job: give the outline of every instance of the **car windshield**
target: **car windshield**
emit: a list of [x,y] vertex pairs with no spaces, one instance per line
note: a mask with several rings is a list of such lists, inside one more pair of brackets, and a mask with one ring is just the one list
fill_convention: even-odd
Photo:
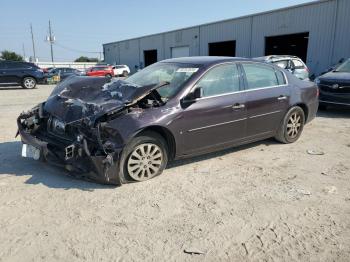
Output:
[[347,60],[342,64],[333,71],[335,72],[346,72],[350,73],[350,59]]
[[166,82],[167,84],[157,89],[158,92],[162,98],[168,99],[172,97],[178,93],[183,85],[194,73],[198,71],[200,65],[194,65],[174,63],[156,63],[136,73],[125,80],[130,83],[140,86],[155,85]]

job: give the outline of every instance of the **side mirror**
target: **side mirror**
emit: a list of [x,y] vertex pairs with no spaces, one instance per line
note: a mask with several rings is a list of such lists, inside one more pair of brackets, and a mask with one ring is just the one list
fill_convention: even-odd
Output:
[[184,102],[194,102],[194,101],[202,96],[202,88],[200,87],[196,87],[195,89],[190,92],[191,93],[187,94],[188,95],[183,98]]

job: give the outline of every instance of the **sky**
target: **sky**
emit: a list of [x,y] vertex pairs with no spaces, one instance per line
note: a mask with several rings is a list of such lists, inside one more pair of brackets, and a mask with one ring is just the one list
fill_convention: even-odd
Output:
[[61,0],[57,1],[39,0],[0,0],[0,51],[5,50],[14,51],[22,55],[32,56],[33,52],[30,31],[30,24],[32,24],[35,42],[36,54],[40,61],[50,61],[50,45],[45,40],[48,33],[48,21],[51,20],[52,27],[56,42],[53,47],[55,61],[72,61],[80,56],[97,57],[102,50],[102,44],[115,41],[192,26],[215,21],[247,15],[299,4],[310,2],[310,0],[201,0],[172,0],[123,0],[101,0],[97,1],[87,0]]

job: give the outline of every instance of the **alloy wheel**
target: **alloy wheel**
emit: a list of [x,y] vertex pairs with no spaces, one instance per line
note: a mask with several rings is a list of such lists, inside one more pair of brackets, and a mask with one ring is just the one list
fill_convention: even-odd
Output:
[[147,180],[157,175],[161,167],[163,159],[163,154],[161,149],[158,145],[151,143],[145,143],[140,145],[139,145],[133,150],[128,159],[127,165],[127,169],[130,177],[137,181],[142,181]]
[[29,89],[31,89],[35,87],[35,80],[31,78],[26,78],[24,81],[24,86]]
[[290,138],[294,138],[298,136],[300,130],[302,125],[302,119],[300,114],[297,113],[299,112],[295,112],[291,114],[288,120],[287,127],[287,134]]

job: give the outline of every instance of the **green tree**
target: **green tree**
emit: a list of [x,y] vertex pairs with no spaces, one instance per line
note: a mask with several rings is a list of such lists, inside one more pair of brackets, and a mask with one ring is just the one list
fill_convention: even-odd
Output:
[[24,61],[23,57],[20,55],[14,52],[8,51],[9,50],[5,50],[1,52],[1,54],[0,58],[5,59],[3,60],[18,61]]
[[76,59],[75,58],[75,62],[97,62],[99,61],[98,58],[91,58],[84,56],[82,56],[80,57]]

